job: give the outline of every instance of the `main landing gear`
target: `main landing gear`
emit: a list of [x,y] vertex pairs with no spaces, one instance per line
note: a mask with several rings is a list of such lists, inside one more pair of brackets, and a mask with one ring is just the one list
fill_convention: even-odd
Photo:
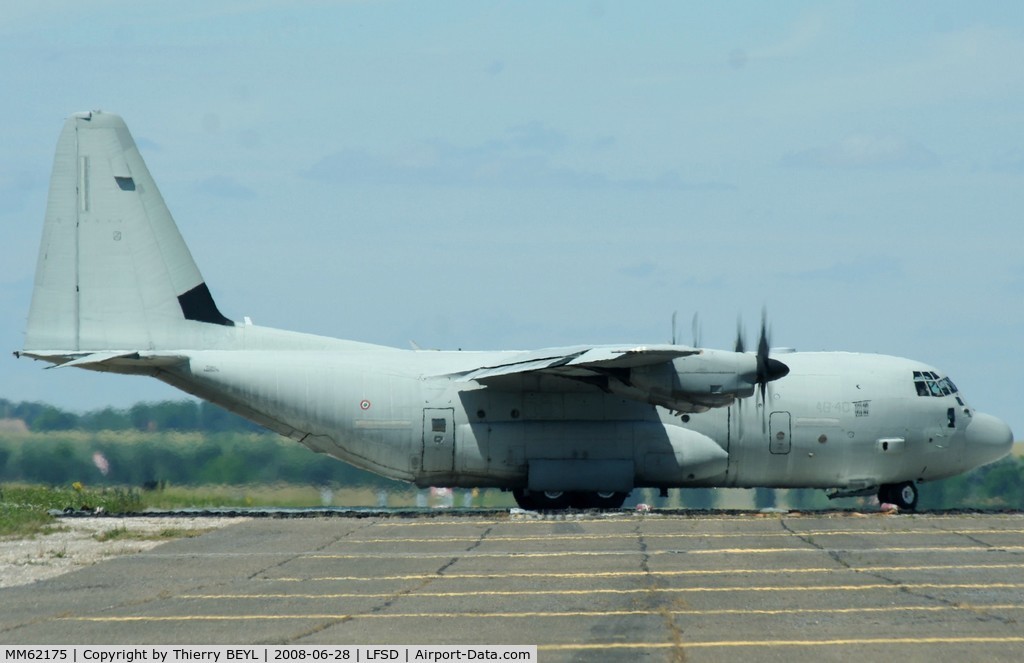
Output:
[[580,509],[616,509],[621,508],[628,494],[620,492],[593,492],[529,491],[525,489],[514,489],[513,495],[516,502],[521,508],[529,510],[562,510],[570,507]]
[[878,498],[880,503],[887,503],[894,504],[902,510],[906,510],[911,511],[915,510],[918,503],[918,490],[916,486],[913,482],[904,482],[897,484],[884,484],[879,487]]

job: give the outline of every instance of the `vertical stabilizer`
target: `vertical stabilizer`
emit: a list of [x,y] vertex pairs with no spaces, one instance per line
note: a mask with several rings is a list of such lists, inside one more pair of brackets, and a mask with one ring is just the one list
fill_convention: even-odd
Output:
[[74,351],[159,349],[174,346],[176,336],[195,323],[234,325],[220,313],[151,176],[122,118],[112,113],[92,112],[76,114],[68,119],[58,141],[26,335],[25,350]]

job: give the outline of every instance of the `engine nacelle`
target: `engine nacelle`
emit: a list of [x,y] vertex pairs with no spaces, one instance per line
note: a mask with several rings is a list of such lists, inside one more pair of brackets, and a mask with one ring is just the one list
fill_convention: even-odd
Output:
[[729,406],[736,398],[747,398],[755,393],[757,372],[757,357],[753,354],[704,349],[700,353],[680,358],[661,364],[633,368],[624,382],[631,395],[636,395],[635,389],[644,392],[647,402],[683,412],[699,412],[715,407]]

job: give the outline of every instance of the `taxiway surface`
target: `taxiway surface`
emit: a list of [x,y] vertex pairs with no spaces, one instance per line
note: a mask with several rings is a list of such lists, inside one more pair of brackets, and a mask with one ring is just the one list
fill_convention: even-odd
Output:
[[624,513],[611,515],[591,514],[409,518],[255,519],[29,585],[0,590],[0,642],[12,644],[537,644],[541,661],[649,661],[794,660],[1021,660],[1024,649],[1024,515],[862,515],[858,514],[686,516]]

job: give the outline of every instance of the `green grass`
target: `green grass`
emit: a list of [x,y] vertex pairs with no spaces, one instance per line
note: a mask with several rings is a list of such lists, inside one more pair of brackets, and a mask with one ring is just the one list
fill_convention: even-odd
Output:
[[[79,486],[51,487],[19,484],[0,484],[0,538],[27,538],[60,530],[59,522],[47,512],[51,510],[101,509],[109,513],[126,513],[143,511],[147,509],[168,509],[234,507],[262,507],[378,506],[379,490],[372,487],[338,488],[327,493],[308,485],[280,484],[253,486],[170,486],[148,491],[116,487],[92,488]],[[507,507],[513,504],[511,496],[496,490],[481,490],[473,497],[472,507]],[[389,507],[414,506],[417,502],[418,492],[414,487],[398,491],[388,491],[386,500]],[[145,536],[151,538],[179,538],[193,534],[169,531]],[[139,538],[134,533],[113,531],[106,540],[118,537]],[[462,506],[465,491],[458,490],[454,497],[453,506]],[[428,498],[428,504],[437,506],[436,499]]]
[[50,510],[80,509],[85,508],[95,509],[100,508],[109,512],[127,512],[140,510],[142,506],[138,491],[119,488],[90,489],[82,487],[54,487],[19,485],[0,485],[0,537],[24,538],[56,531],[59,527],[55,518],[49,515]]

